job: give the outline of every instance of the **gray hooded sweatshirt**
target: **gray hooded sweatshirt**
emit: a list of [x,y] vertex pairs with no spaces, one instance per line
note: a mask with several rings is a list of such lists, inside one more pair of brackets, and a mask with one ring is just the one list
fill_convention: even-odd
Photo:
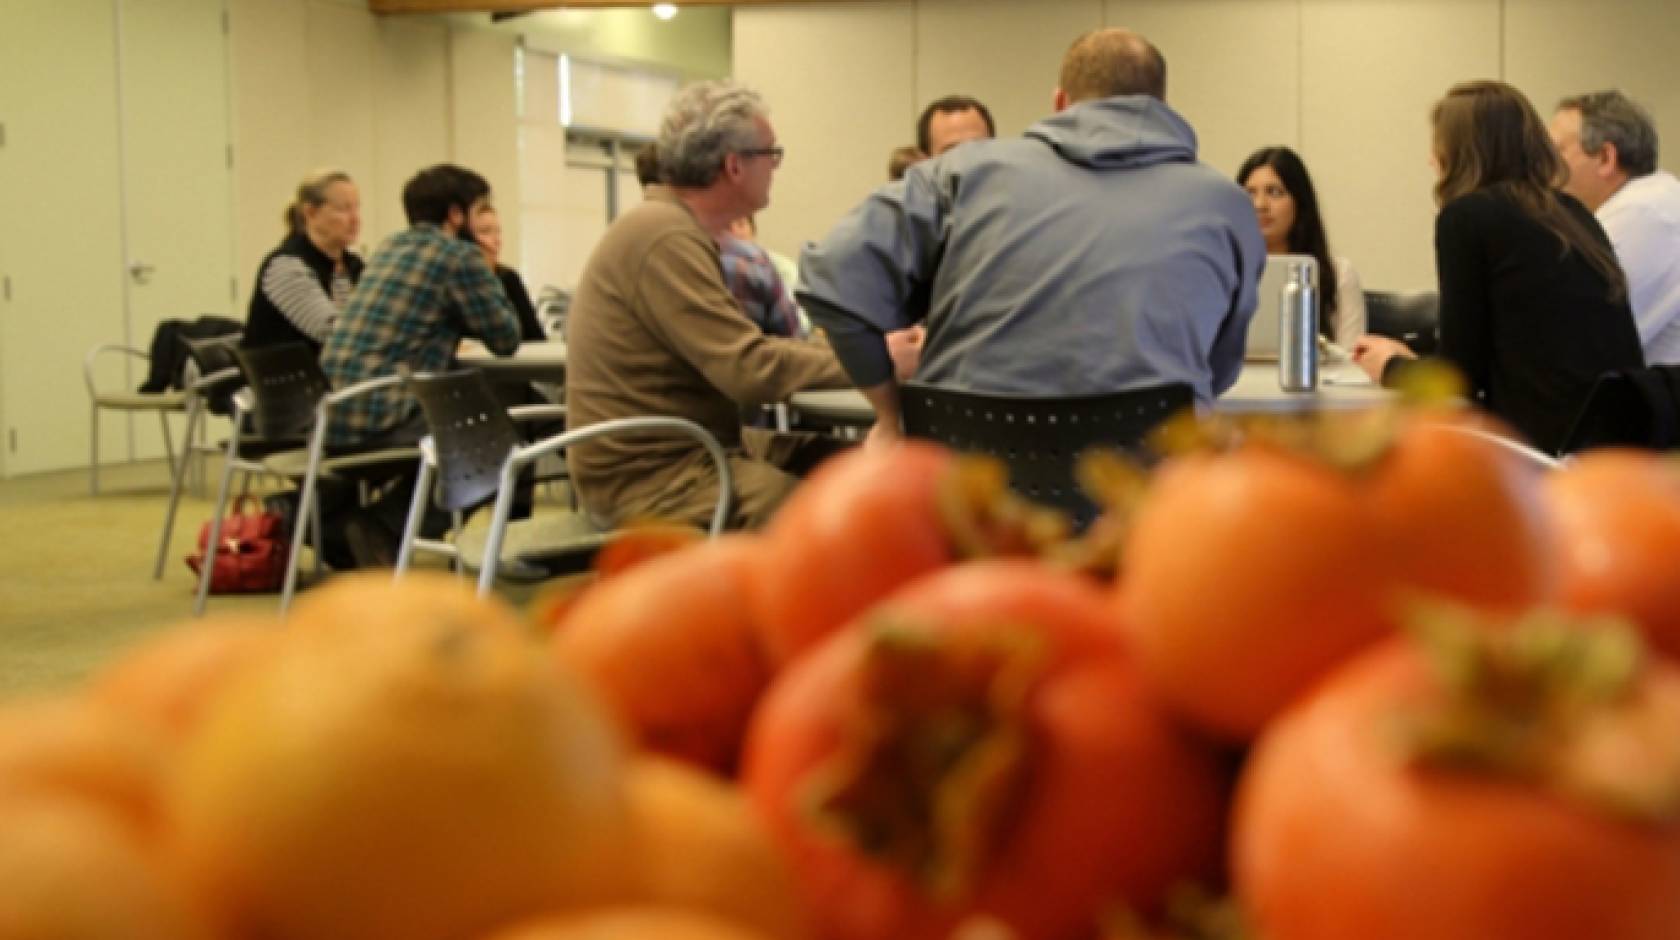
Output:
[[[1145,95],[1082,102],[1034,126],[1020,139],[969,142],[912,168],[903,180],[877,190],[802,256],[800,297],[816,320],[829,329],[852,378],[865,387],[885,380],[878,335],[926,320],[928,332],[916,381],[963,391],[1034,396],[1098,394],[1167,383],[1187,383],[1204,406],[1233,384],[1239,372],[1266,249],[1250,202],[1238,186],[1196,159],[1196,138],[1190,126],[1166,104]],[[859,355],[859,332],[869,338]]]

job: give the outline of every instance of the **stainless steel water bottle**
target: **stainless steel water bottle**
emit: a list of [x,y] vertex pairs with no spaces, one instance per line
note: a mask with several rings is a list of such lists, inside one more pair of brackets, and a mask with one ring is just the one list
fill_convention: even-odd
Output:
[[1314,265],[1308,258],[1289,263],[1285,282],[1280,289],[1279,308],[1279,384],[1284,391],[1308,391],[1316,388],[1318,375],[1317,327],[1318,319],[1318,293],[1314,279]]

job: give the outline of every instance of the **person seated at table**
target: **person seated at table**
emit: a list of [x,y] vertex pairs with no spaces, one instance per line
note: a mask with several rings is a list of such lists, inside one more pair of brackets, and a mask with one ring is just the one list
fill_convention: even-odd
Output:
[[1314,185],[1301,158],[1287,146],[1272,146],[1255,151],[1240,167],[1236,179],[1251,198],[1269,254],[1292,254],[1312,256],[1318,263],[1320,312],[1319,331],[1322,337],[1349,348],[1366,332],[1366,308],[1362,286],[1356,271],[1346,257],[1332,256]]
[[[401,371],[436,372],[448,369],[462,336],[475,336],[495,355],[512,355],[520,345],[520,322],[482,251],[459,236],[476,210],[489,202],[490,186],[479,173],[445,163],[419,171],[403,188],[403,205],[410,227],[386,239],[375,253],[343,313],[328,336],[321,359],[323,370],[338,390],[372,378],[394,375]],[[418,403],[399,385],[351,398],[330,412],[326,443],[335,450],[368,450],[416,444],[428,431]],[[388,566],[393,560],[413,491],[415,471],[411,467],[381,485],[379,500],[364,509],[348,509],[340,519],[322,521],[329,537],[334,526],[341,526],[358,566]],[[444,532],[451,520],[433,508],[422,524],[422,534],[432,538]]]
[[910,167],[926,159],[927,155],[916,146],[902,146],[894,148],[890,153],[887,168],[889,181],[897,181],[901,180]]
[[527,342],[547,340],[547,336],[539,321],[535,307],[517,271],[498,262],[502,247],[502,227],[497,210],[493,206],[485,205],[474,212],[470,227],[471,239],[482,251],[487,262],[493,270],[519,320],[521,340]]
[[[646,199],[613,222],[586,262],[569,318],[566,398],[573,430],[626,416],[667,415],[691,419],[712,433],[727,451],[734,483],[732,527],[763,525],[807,469],[837,448],[834,442],[807,435],[780,435],[742,427],[741,409],[779,402],[804,389],[845,387],[847,379],[828,344],[769,335],[749,320],[725,284],[717,244],[732,221],[765,208],[782,154],[761,96],[730,81],[691,84],[674,96],[663,117],[658,143],[660,180],[648,187]],[[704,449],[692,439],[665,435],[609,437],[576,445],[567,451],[572,477],[586,511],[606,525],[644,516],[704,525],[714,509],[719,479]]]
[[809,332],[791,295],[767,251],[756,243],[756,225],[752,215],[733,220],[718,240],[720,257],[725,283],[748,318],[768,335],[803,339]]
[[661,174],[657,142],[650,142],[642,147],[636,154],[635,163],[637,179],[645,197],[648,187],[661,183]]
[[307,344],[317,355],[361,275],[364,261],[350,249],[360,232],[360,204],[358,188],[344,170],[327,169],[310,174],[298,185],[294,199],[286,208],[282,217],[287,231],[280,245],[265,257],[257,270],[241,344],[254,348],[293,342]]
[[[1624,276],[1602,227],[1581,203],[1558,188],[1567,174],[1544,124],[1522,92],[1503,82],[1477,81],[1456,85],[1433,107],[1433,161],[1437,169],[1435,242],[1439,295],[1439,356],[1464,374],[1472,400],[1506,421],[1542,451],[1557,454],[1594,381],[1603,373],[1642,367],[1643,357]],[[1354,360],[1374,379],[1389,382],[1415,355],[1399,341],[1369,334],[1355,345]]]
[[817,324],[827,330],[843,363],[878,415],[870,441],[890,441],[901,434],[898,385],[889,359],[886,333],[926,320],[927,331],[916,379],[934,386],[986,394],[1052,396],[1099,394],[1181,382],[1206,406],[1238,379],[1265,249],[1254,212],[1239,186],[1196,159],[1194,131],[1165,101],[1166,65],[1158,50],[1136,33],[1109,28],[1082,36],[1066,54],[1053,103],[1057,113],[1014,140],[973,140],[911,168],[901,183],[883,185],[802,256],[800,299]]

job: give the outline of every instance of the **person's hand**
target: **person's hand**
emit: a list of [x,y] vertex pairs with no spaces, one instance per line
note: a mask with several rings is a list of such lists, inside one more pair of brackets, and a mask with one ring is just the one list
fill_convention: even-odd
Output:
[[482,354],[488,351],[482,342],[476,339],[463,337],[458,344],[456,353],[457,357],[464,356]]
[[867,450],[885,450],[897,446],[902,440],[902,434],[895,422],[886,422],[877,420],[867,433],[862,446]]
[[900,384],[908,381],[915,373],[919,365],[921,352],[926,332],[924,327],[919,325],[885,334],[889,356],[893,360],[895,377]]
[[1390,361],[1395,357],[1416,358],[1415,353],[1404,344],[1392,338],[1373,334],[1365,334],[1356,341],[1352,350],[1352,360],[1376,383],[1381,384],[1384,373]]

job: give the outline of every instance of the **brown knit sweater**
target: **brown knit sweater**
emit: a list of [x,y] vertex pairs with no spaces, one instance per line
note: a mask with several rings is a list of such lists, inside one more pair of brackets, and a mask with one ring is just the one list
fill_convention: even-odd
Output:
[[[567,426],[575,430],[613,418],[666,414],[691,419],[713,433],[728,451],[740,452],[742,407],[778,402],[803,389],[843,387],[850,384],[827,342],[808,342],[765,335],[740,309],[723,281],[716,244],[687,208],[665,187],[652,187],[648,199],[616,220],[589,258],[567,318]],[[587,508],[601,515],[660,491],[705,461],[702,448],[689,438],[611,437],[570,448],[568,464]]]

